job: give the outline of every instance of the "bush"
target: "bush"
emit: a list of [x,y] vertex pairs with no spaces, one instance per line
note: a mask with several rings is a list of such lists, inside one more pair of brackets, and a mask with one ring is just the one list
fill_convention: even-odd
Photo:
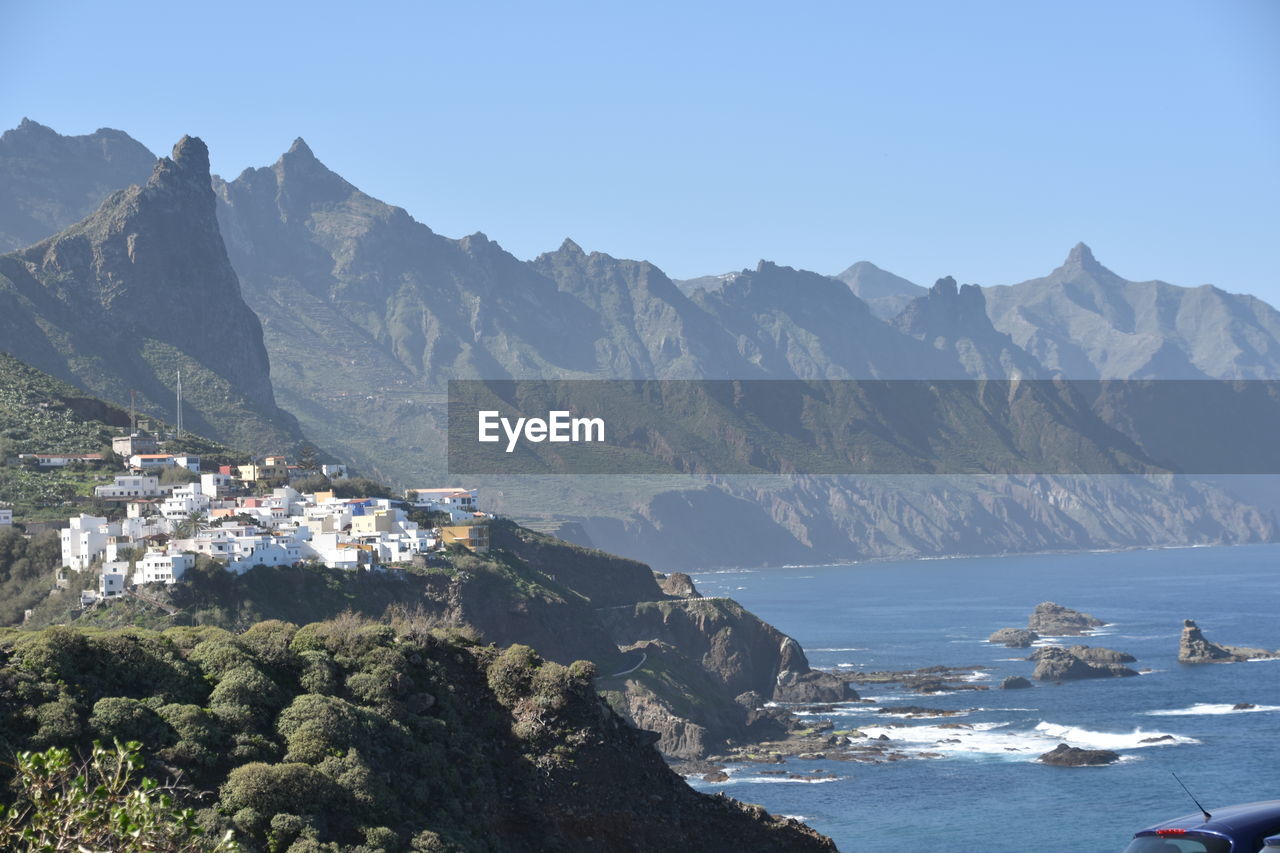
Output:
[[88,759],[75,762],[69,750],[54,748],[40,753],[22,752],[17,755],[18,791],[14,806],[0,814],[0,849],[25,853],[49,850],[106,850],[130,853],[162,850],[171,853],[229,853],[240,849],[229,833],[220,839],[206,838],[191,809],[178,809],[174,801],[175,789],[139,775],[143,763],[137,743],[117,744],[113,750],[96,745]]
[[527,646],[515,644],[501,652],[488,668],[487,673],[488,684],[498,700],[505,706],[510,707],[529,693],[534,675],[542,661],[535,651]]
[[309,765],[301,763],[269,764],[257,762],[243,765],[231,771],[220,793],[221,804],[225,810],[235,813],[242,809],[251,809],[269,821],[276,815],[282,813],[298,813],[300,806],[306,808],[306,813],[321,815],[340,804],[340,793],[334,782]]

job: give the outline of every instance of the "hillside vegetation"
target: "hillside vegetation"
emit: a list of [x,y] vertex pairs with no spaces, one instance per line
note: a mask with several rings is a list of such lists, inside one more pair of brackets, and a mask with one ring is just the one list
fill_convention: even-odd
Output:
[[488,648],[411,620],[394,627],[349,617],[300,627],[281,621],[262,622],[239,636],[213,627],[103,631],[56,627],[33,633],[12,632],[0,638],[0,752],[66,747],[87,751],[92,740],[143,742],[157,775],[180,772],[192,788],[210,795],[191,799],[199,823],[217,838],[229,827],[247,850],[302,851],[764,850],[834,850],[829,841],[795,822],[689,789],[651,747],[654,736],[627,726],[593,691],[594,667],[583,661],[567,666],[545,661],[528,647]]

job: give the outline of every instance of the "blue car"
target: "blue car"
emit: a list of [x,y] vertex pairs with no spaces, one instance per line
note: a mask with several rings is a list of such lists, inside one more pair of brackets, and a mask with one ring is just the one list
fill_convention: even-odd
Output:
[[1158,824],[1138,832],[1124,853],[1256,853],[1265,849],[1268,853],[1280,853],[1280,800],[1271,800],[1216,809],[1207,820],[1204,813],[1196,813]]

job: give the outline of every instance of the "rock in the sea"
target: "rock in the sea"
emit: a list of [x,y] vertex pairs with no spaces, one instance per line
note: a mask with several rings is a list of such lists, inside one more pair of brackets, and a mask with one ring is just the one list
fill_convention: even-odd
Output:
[[838,702],[858,700],[858,694],[843,680],[829,673],[814,670],[806,673],[800,673],[793,670],[785,670],[778,675],[772,697],[774,701],[790,703]]
[[[1074,645],[1067,648],[1068,653],[1089,663],[1101,665],[1108,664],[1122,664],[1136,661],[1135,657],[1127,653],[1102,647],[1092,647],[1085,645]],[[1030,660],[1039,660],[1040,650],[1030,656]]]
[[1280,657],[1280,653],[1258,648],[1230,646],[1214,643],[1207,640],[1195,622],[1186,618],[1180,639],[1178,660],[1184,663],[1208,663],[1245,661],[1254,658],[1269,658]]
[[1091,630],[1102,626],[1107,623],[1089,614],[1080,612],[1051,602],[1041,602],[1035,609],[1028,620],[1028,629],[1044,636],[1078,636],[1086,634]]
[[698,597],[699,594],[690,576],[681,572],[674,572],[669,575],[655,572],[654,576],[663,592],[668,595],[685,598]]
[[1255,704],[1246,702],[1241,702],[1233,705],[1232,708],[1233,711],[1250,710],[1257,707]]
[[704,774],[702,778],[704,782],[713,783],[721,783],[726,781],[730,778],[728,774],[721,770],[716,770]]
[[1031,682],[1023,676],[1009,676],[1004,679],[1000,685],[1001,689],[1024,689],[1033,687]]
[[1098,678],[1138,676],[1136,672],[1121,664],[1115,663],[1094,663],[1072,654],[1070,650],[1056,646],[1039,649],[1032,657],[1038,663],[1032,677],[1040,681],[1059,681]]
[[1031,630],[1019,628],[1006,627],[999,630],[990,635],[987,641],[994,644],[1000,644],[1012,648],[1027,648],[1035,641],[1039,639],[1039,634]]
[[1094,750],[1071,747],[1062,742],[1053,750],[1041,755],[1038,760],[1042,763],[1057,766],[1097,766],[1110,764],[1119,760],[1120,756],[1117,752],[1110,750]]

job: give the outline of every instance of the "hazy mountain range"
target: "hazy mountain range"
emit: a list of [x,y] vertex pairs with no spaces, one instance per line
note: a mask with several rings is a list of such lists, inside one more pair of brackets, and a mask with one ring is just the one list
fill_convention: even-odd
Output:
[[[443,381],[452,378],[1032,378],[1280,378],[1280,314],[1261,300],[1212,288],[1128,282],[1102,267],[1081,244],[1047,277],[1001,287],[960,286],[946,277],[927,290],[863,261],[832,277],[763,261],[752,269],[676,283],[651,263],[586,252],[571,241],[530,261],[519,260],[480,233],[457,240],[440,236],[399,208],[368,196],[323,165],[300,139],[270,167],[245,170],[232,181],[184,171],[211,184],[217,211],[198,191],[156,220],[147,218],[148,199],[169,193],[154,175],[143,189],[108,196],[102,209],[77,226],[88,201],[139,179],[122,171],[125,150],[137,159],[136,143],[116,130],[68,138],[26,120],[0,139],[0,245],[23,245],[39,227],[62,234],[0,260],[6,348],[39,367],[115,401],[149,377],[141,368],[110,378],[100,344],[80,342],[89,329],[119,328],[142,312],[116,292],[151,295],[146,334],[178,349],[198,378],[271,427],[266,441],[293,442],[303,433],[336,455],[406,486],[442,476]],[[1276,536],[1276,519],[1213,487],[1172,480],[1136,480],[1074,489],[1045,478],[913,484],[819,478],[764,485],[758,480],[620,482],[612,495],[561,484],[495,482],[487,492],[496,507],[519,516],[552,515],[577,519],[599,545],[660,562],[668,558],[665,542],[686,523],[738,528],[759,522],[776,533],[762,561],[896,554],[1247,540]],[[683,561],[740,560],[719,536],[715,544]],[[201,329],[164,339],[152,327],[202,317]],[[199,412],[216,438],[235,443],[208,406]],[[60,292],[61,308],[31,295]],[[156,266],[134,263],[139,246]]]

